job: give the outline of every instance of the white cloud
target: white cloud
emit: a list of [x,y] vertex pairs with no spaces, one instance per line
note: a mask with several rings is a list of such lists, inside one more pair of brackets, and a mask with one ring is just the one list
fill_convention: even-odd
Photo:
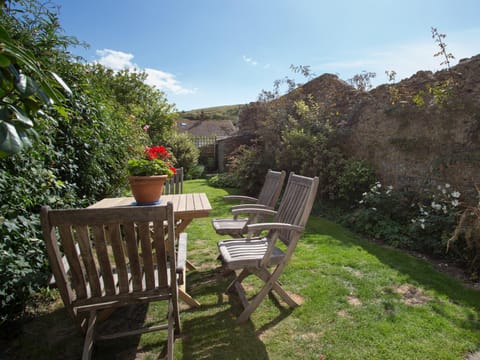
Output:
[[95,62],[112,69],[118,71],[124,69],[132,69],[137,67],[132,61],[134,55],[129,53],[108,49],[101,50],[97,50],[96,53],[99,57]]
[[243,56],[243,60],[247,63],[251,65],[256,66],[258,63],[253,58],[245,56],[244,54]]
[[125,69],[138,69],[144,71],[148,75],[145,81],[148,85],[156,87],[159,90],[173,93],[177,95],[183,95],[195,93],[196,89],[190,89],[184,88],[176,78],[174,74],[151,68],[139,69],[139,66],[133,62],[134,55],[129,53],[108,49],[104,49],[95,51],[100,58],[94,62],[117,71]]
[[195,93],[197,89],[189,89],[182,87],[180,83],[173,74],[153,69],[148,68],[144,69],[148,76],[145,82],[149,85],[154,86],[161,90],[166,90],[178,95],[183,95]]

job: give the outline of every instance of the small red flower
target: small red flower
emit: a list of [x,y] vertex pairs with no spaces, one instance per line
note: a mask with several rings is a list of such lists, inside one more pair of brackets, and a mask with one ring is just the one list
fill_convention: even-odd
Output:
[[147,155],[148,160],[159,159],[157,158],[164,160],[169,158],[170,154],[167,149],[163,146],[154,146],[152,147],[146,147],[145,151],[146,157]]

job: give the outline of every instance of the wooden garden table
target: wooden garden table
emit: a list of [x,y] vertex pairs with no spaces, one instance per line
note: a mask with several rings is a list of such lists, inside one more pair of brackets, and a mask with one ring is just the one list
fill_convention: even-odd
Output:
[[[175,219],[177,223],[176,228],[176,235],[184,231],[186,227],[190,224],[193,219],[198,218],[207,217],[212,209],[208,199],[205,193],[187,193],[183,194],[178,194],[162,195],[160,199],[161,203],[172,202],[173,206]],[[117,198],[105,198],[90,206],[90,208],[103,208],[123,206],[134,206],[135,201],[133,197],[119,197]]]

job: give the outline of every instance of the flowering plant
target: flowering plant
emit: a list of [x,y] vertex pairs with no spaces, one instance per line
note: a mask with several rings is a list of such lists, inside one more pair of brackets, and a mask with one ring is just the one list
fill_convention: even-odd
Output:
[[131,176],[145,176],[166,175],[170,176],[176,173],[176,171],[171,162],[171,155],[164,146],[154,146],[150,147],[146,147],[144,151],[142,159],[129,159],[127,165],[127,170]]

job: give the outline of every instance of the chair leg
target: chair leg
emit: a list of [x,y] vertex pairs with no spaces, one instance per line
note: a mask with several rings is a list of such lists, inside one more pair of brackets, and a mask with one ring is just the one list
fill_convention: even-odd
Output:
[[270,291],[272,287],[268,285],[270,284],[266,284],[254,298],[249,302],[248,306],[246,306],[244,310],[236,320],[237,324],[240,324],[246,322],[250,317],[250,316],[260,304],[266,296]]
[[[274,290],[282,299],[288,306],[292,308],[300,306],[299,305],[299,304],[293,300],[289,294],[283,289],[278,281],[275,281],[272,286],[272,290]],[[266,270],[262,268],[258,269],[257,268],[255,272],[254,270],[255,275],[256,275],[264,281],[267,282],[270,276],[270,273]]]
[[293,307],[298,306],[288,295],[280,286],[277,281],[280,276],[284,268],[283,263],[279,265],[275,268],[271,275],[266,269],[261,270],[257,269],[251,271],[261,279],[265,281],[265,285],[249,303],[244,310],[237,319],[238,324],[242,323],[248,320],[250,316],[260,304],[272,289],[276,288],[276,290],[289,305]]
[[170,301],[168,315],[168,327],[167,348],[167,357],[165,357],[169,360],[172,360],[173,358],[174,336],[174,323],[175,321],[173,313],[173,305]]
[[226,290],[226,292],[231,292],[235,286],[236,283],[240,283],[247,277],[252,273],[249,270],[245,269],[243,269],[240,274],[236,276],[234,280],[230,283]]
[[90,311],[89,313],[89,317],[84,343],[83,349],[82,360],[89,360],[91,357],[92,352],[93,348],[93,343],[95,326],[97,321],[97,312],[95,311]]

